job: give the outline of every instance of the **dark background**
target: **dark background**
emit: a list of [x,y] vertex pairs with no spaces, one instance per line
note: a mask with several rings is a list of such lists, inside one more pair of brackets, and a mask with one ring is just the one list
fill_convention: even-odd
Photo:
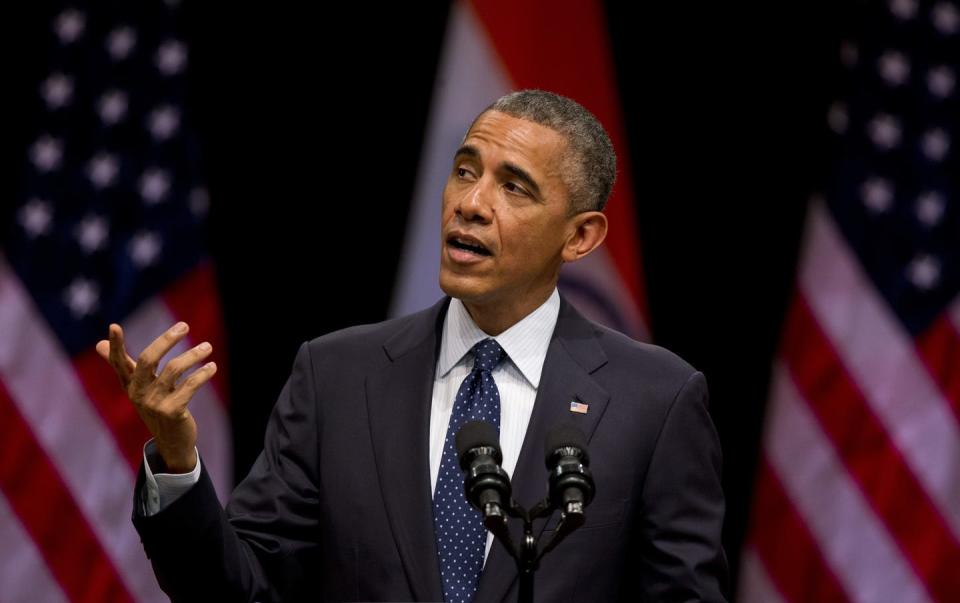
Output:
[[[207,162],[211,200],[211,252],[217,264],[228,335],[237,477],[244,475],[259,452],[265,423],[301,342],[339,328],[386,318],[449,6],[446,2],[384,6],[277,2],[247,7],[184,2],[194,117]],[[654,341],[678,353],[707,374],[713,415],[723,444],[727,500],[726,549],[735,568],[745,528],[771,364],[793,277],[806,202],[821,172],[825,127],[842,21],[836,7],[814,2],[746,3],[608,3],[607,9],[636,187],[638,215]],[[7,68],[5,166],[21,166],[41,66],[34,51],[45,45],[50,11],[40,3],[4,23]],[[16,171],[6,181],[16,185]]]

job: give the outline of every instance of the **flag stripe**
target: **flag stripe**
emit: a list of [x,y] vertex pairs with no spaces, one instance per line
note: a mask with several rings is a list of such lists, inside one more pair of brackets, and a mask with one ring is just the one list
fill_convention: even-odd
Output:
[[847,374],[841,361],[810,313],[803,296],[797,295],[789,311],[785,328],[785,357],[798,388],[830,438],[851,476],[884,522],[917,572],[939,600],[947,600],[949,593],[960,592],[960,545],[941,515],[879,423],[866,400]]
[[[917,339],[917,348],[919,356],[930,375],[950,404],[956,419],[960,421],[960,351],[960,317],[954,320],[949,312],[944,312],[933,325]],[[956,307],[960,308],[960,303],[956,303]]]
[[843,366],[909,466],[946,519],[954,535],[960,535],[960,485],[955,466],[945,459],[960,459],[960,428],[950,407],[917,358],[913,341],[877,295],[858,266],[823,205],[817,202],[811,207],[800,275],[800,288],[810,306],[813,317],[835,349]]
[[50,570],[71,600],[77,603],[132,602],[133,598],[126,589],[116,569],[105,554],[86,520],[77,510],[62,481],[12,401],[8,392],[0,382],[0,425],[4,425],[4,442],[0,449],[0,487],[22,525],[38,545]]
[[134,474],[111,434],[85,394],[71,363],[36,310],[21,284],[4,260],[0,257],[0,332],[4,333],[8,345],[0,347],[0,378],[8,389],[11,398],[68,489],[75,504],[86,518],[107,554],[120,571],[127,587],[141,601],[162,601],[163,597],[136,533],[130,522]]
[[[749,537],[750,546],[763,558],[766,569],[765,575],[789,601],[845,602],[850,600],[825,560],[808,527],[797,513],[778,478],[767,459],[762,459],[755,486],[754,499],[755,511]],[[741,600],[763,602],[765,598],[747,598]]]
[[747,603],[787,603],[773,584],[763,565],[762,561],[752,548],[747,548],[741,558],[741,578],[739,590],[740,601]]
[[68,599],[53,576],[36,544],[25,530],[7,500],[0,485],[0,557],[3,561],[0,565],[0,601],[7,603],[34,603],[39,600],[48,603],[67,603]]
[[798,513],[810,529],[830,566],[852,600],[867,602],[921,602],[930,600],[925,587],[903,557],[900,550],[848,473],[829,438],[812,413],[808,401],[803,398],[785,365],[776,363],[773,374],[772,403],[764,436],[764,448],[770,463]]

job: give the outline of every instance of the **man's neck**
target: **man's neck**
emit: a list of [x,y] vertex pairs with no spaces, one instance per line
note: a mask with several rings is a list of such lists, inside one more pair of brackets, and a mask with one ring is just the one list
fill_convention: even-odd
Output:
[[493,336],[499,335],[529,315],[545,303],[555,289],[551,288],[544,294],[536,298],[530,299],[519,305],[510,305],[502,303],[479,304],[463,300],[463,305],[476,325],[488,335]]

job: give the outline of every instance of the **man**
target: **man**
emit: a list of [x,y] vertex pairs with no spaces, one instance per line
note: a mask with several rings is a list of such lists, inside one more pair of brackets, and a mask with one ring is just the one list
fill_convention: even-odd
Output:
[[[708,413],[704,376],[667,350],[637,342],[585,319],[556,292],[560,265],[580,259],[603,243],[608,224],[602,210],[616,175],[612,145],[597,120],[575,101],[543,91],[522,91],[502,97],[475,119],[456,154],[443,195],[440,284],[447,297],[421,313],[329,334],[302,344],[268,425],[264,450],[223,511],[195,448],[197,429],[187,405],[191,396],[216,370],[210,362],[177,384],[181,374],[211,353],[202,345],[171,360],[157,376],[159,361],[187,332],[183,323],[157,338],[135,361],[125,353],[119,325],[96,348],[110,361],[154,438],[147,446],[135,497],[134,521],[163,588],[175,601],[344,600],[516,601],[516,569],[507,552],[479,527],[479,514],[467,509],[450,439],[464,420],[481,417],[497,426],[516,501],[528,509],[546,494],[542,447],[546,433],[558,423],[574,423],[586,433],[598,493],[586,511],[587,523],[542,559],[534,593],[540,601],[723,601],[727,567],[720,541],[723,511],[719,444]],[[534,526],[540,535],[556,527],[557,515]]]

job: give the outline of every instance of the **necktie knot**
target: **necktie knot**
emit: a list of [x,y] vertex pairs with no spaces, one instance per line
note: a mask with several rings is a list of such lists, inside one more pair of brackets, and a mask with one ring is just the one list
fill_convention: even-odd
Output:
[[474,357],[474,362],[473,371],[490,372],[500,363],[505,356],[505,352],[498,342],[490,337],[477,343],[472,349]]

